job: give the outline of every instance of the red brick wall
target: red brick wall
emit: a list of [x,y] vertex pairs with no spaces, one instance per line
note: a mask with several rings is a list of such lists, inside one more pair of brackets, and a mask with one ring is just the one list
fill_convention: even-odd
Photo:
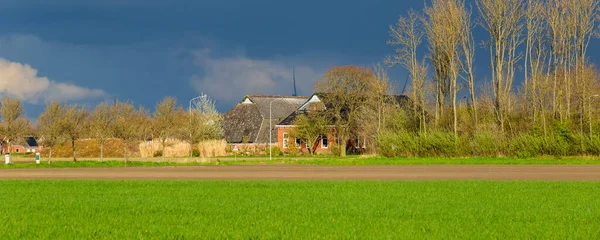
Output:
[[[18,145],[13,145],[11,151],[12,149],[12,153],[27,153],[27,149],[22,146]],[[8,148],[7,146],[3,146],[2,151],[3,154],[6,154],[8,152]]]
[[[295,139],[294,135],[296,128],[294,127],[279,127],[277,130],[277,135],[278,145],[283,152],[287,152],[288,149],[283,148],[283,138],[284,133],[288,133],[288,145],[295,144]],[[324,149],[321,145],[321,140],[318,141],[316,148],[312,147],[315,149],[315,153],[321,153],[326,154],[331,153],[331,148],[334,142],[334,136],[333,131],[327,136],[328,142],[328,147]],[[304,142],[302,142],[300,147],[298,147],[301,152],[305,153],[309,152]]]

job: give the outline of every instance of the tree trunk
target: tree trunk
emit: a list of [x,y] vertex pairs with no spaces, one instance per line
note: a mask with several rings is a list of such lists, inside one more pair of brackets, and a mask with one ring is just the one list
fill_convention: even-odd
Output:
[[126,142],[122,143],[124,144],[124,148],[125,162],[126,164],[128,161],[128,153],[127,144]]
[[165,145],[163,142],[162,147],[162,160],[164,163],[165,159]]
[[342,137],[340,143],[340,157],[346,157],[346,153],[347,139],[344,137]]
[[588,112],[589,116],[589,133],[590,137],[593,136],[593,130],[592,113],[592,103],[590,98],[588,101],[589,105],[588,109],[589,113]]
[[48,164],[51,164],[52,151],[52,147],[50,147],[49,150],[48,160]]
[[71,140],[72,148],[73,158],[73,162],[77,162],[76,148],[75,143],[75,139],[73,139]]
[[193,143],[190,143],[190,157],[193,157]]
[[102,140],[100,143],[100,162],[103,162],[103,155],[104,143]]
[[456,102],[457,96],[457,92],[456,77],[453,84],[453,95],[452,99],[453,103],[453,125],[454,131],[455,145],[457,148],[458,140],[458,125],[457,120],[458,122],[457,115],[457,100]]

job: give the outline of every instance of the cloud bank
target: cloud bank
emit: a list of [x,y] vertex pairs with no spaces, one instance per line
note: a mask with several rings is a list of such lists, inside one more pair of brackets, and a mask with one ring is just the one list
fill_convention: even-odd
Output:
[[[231,56],[213,57],[210,49],[204,49],[193,52],[195,67],[199,67],[202,73],[194,74],[191,78],[191,85],[198,92],[203,92],[207,94],[218,101],[226,103],[234,103],[241,100],[244,95],[251,94],[269,94],[292,95],[293,91],[293,66],[287,62],[299,62],[296,60],[292,60],[281,58],[273,60],[259,59],[253,59],[248,57],[244,54],[238,53]],[[304,64],[296,64],[296,73],[297,91],[299,95],[306,95],[311,94],[315,82],[320,79],[324,71],[306,63]]]
[[33,104],[38,104],[53,101],[64,101],[77,100],[101,97],[107,95],[103,90],[86,88],[67,83],[57,82],[44,77],[38,76],[38,71],[34,68],[26,64],[22,64],[17,62],[12,62],[0,57],[0,94],[19,98],[23,101]]

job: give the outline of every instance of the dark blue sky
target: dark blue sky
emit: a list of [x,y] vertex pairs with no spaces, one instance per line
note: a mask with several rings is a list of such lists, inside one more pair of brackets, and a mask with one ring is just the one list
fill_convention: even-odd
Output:
[[[310,94],[314,84],[329,67],[342,64],[371,65],[381,60],[393,50],[387,45],[388,27],[410,8],[422,9],[424,1],[380,0],[374,1],[352,0],[308,0],[298,1],[276,0],[181,0],[177,1],[155,0],[1,0],[0,5],[0,80],[9,82],[0,86],[0,90],[26,99],[28,115],[35,118],[47,101],[58,100],[91,105],[103,100],[128,99],[151,109],[163,96],[176,96],[183,106],[191,98],[203,92],[215,99],[220,110],[226,111],[246,94],[292,94],[291,80],[292,66],[296,65],[299,94]],[[483,80],[488,72],[485,51],[479,51],[477,73]],[[389,71],[400,89],[406,78],[406,72],[397,67]],[[476,36],[478,41],[485,40],[484,36]]]

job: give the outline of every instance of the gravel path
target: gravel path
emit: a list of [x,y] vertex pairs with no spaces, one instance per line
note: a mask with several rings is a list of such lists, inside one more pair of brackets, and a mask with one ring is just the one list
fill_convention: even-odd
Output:
[[438,165],[416,166],[321,166],[299,165],[242,165],[240,166],[157,167],[100,168],[9,169],[0,169],[0,179],[66,179],[99,180],[565,180],[600,181],[600,165]]

